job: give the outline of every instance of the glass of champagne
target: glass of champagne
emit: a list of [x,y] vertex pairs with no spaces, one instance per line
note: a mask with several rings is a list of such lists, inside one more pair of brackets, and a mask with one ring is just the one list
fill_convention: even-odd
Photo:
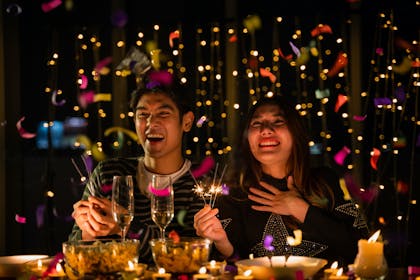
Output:
[[133,179],[131,175],[120,175],[113,177],[112,192],[112,214],[115,222],[117,222],[121,230],[121,236],[123,241],[125,240],[126,234],[131,222],[134,217],[134,190]]
[[160,237],[163,241],[165,238],[165,230],[174,217],[174,195],[171,177],[164,175],[152,175],[152,181],[149,187],[149,190],[151,194],[151,216],[156,225],[158,225],[160,229]]

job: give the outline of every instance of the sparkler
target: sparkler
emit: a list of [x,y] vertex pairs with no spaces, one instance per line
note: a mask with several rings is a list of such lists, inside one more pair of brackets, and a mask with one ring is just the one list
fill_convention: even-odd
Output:
[[222,182],[225,171],[227,166],[225,165],[219,178],[218,175],[218,169],[219,165],[217,162],[215,169],[214,175],[212,181],[207,180],[198,182],[190,170],[190,173],[193,178],[195,182],[194,186],[193,191],[197,194],[203,199],[204,203],[210,205],[211,208],[213,208],[217,198],[217,196],[223,192],[223,187]]

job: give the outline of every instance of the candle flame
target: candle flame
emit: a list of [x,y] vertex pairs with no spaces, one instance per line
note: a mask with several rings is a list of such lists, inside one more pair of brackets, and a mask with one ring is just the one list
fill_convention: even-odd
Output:
[[164,268],[159,268],[158,271],[159,274],[165,274],[165,272],[166,272]]
[[213,267],[215,267],[216,263],[216,261],[215,260],[211,260],[210,262],[210,266]]
[[134,263],[133,262],[129,260],[128,262],[128,266],[130,270],[133,270],[134,268]]
[[60,263],[57,263],[56,266],[56,272],[60,273],[64,271],[63,270],[62,267]]
[[42,269],[42,260],[40,259],[38,259],[37,263],[37,267],[38,269]]
[[252,274],[252,270],[248,269],[250,270],[246,270],[243,274],[245,276],[250,276]]
[[198,272],[200,274],[206,274],[207,271],[206,266],[205,268],[204,266],[200,268]]
[[331,269],[336,269],[338,266],[338,261],[334,261],[331,266]]
[[250,254],[249,255],[249,259],[252,259],[250,260],[254,259],[254,255],[252,253]]
[[380,234],[380,230],[376,231],[368,240],[369,244],[370,243],[376,242],[376,241],[378,238]]
[[337,271],[336,276],[342,276],[343,272],[343,268],[342,267]]

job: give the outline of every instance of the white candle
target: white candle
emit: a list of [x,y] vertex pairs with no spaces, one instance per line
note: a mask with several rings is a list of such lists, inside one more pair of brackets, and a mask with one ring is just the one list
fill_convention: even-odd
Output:
[[234,280],[252,280],[255,278],[252,275],[252,270],[246,270],[242,275],[238,275],[234,276]]
[[328,280],[330,275],[333,275],[337,273],[338,269],[338,262],[336,261],[334,261],[331,266],[331,267],[324,270],[324,280]]
[[198,274],[194,274],[193,276],[193,280],[205,280],[210,279],[209,274],[208,276],[206,267],[201,267],[198,272]]
[[377,241],[380,233],[380,229],[367,240],[363,239],[358,241],[358,253],[355,260],[354,266],[355,272],[358,276],[363,277],[373,278],[382,276],[386,273],[387,267],[386,261],[384,257],[383,250],[383,242]]
[[349,278],[349,277],[345,275],[341,275],[343,274],[343,268],[341,268],[334,274],[330,275],[328,279],[331,280],[348,280]]
[[171,275],[170,273],[166,273],[165,269],[163,268],[159,268],[158,272],[153,274],[152,277],[153,280],[169,280],[171,279]]

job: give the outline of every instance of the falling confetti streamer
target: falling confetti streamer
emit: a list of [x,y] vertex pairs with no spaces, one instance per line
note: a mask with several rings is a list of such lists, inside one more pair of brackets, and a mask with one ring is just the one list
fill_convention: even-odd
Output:
[[27,132],[22,126],[22,122],[25,120],[25,116],[23,116],[16,124],[17,129],[21,137],[27,139],[31,139],[37,136],[35,135],[37,134]]

